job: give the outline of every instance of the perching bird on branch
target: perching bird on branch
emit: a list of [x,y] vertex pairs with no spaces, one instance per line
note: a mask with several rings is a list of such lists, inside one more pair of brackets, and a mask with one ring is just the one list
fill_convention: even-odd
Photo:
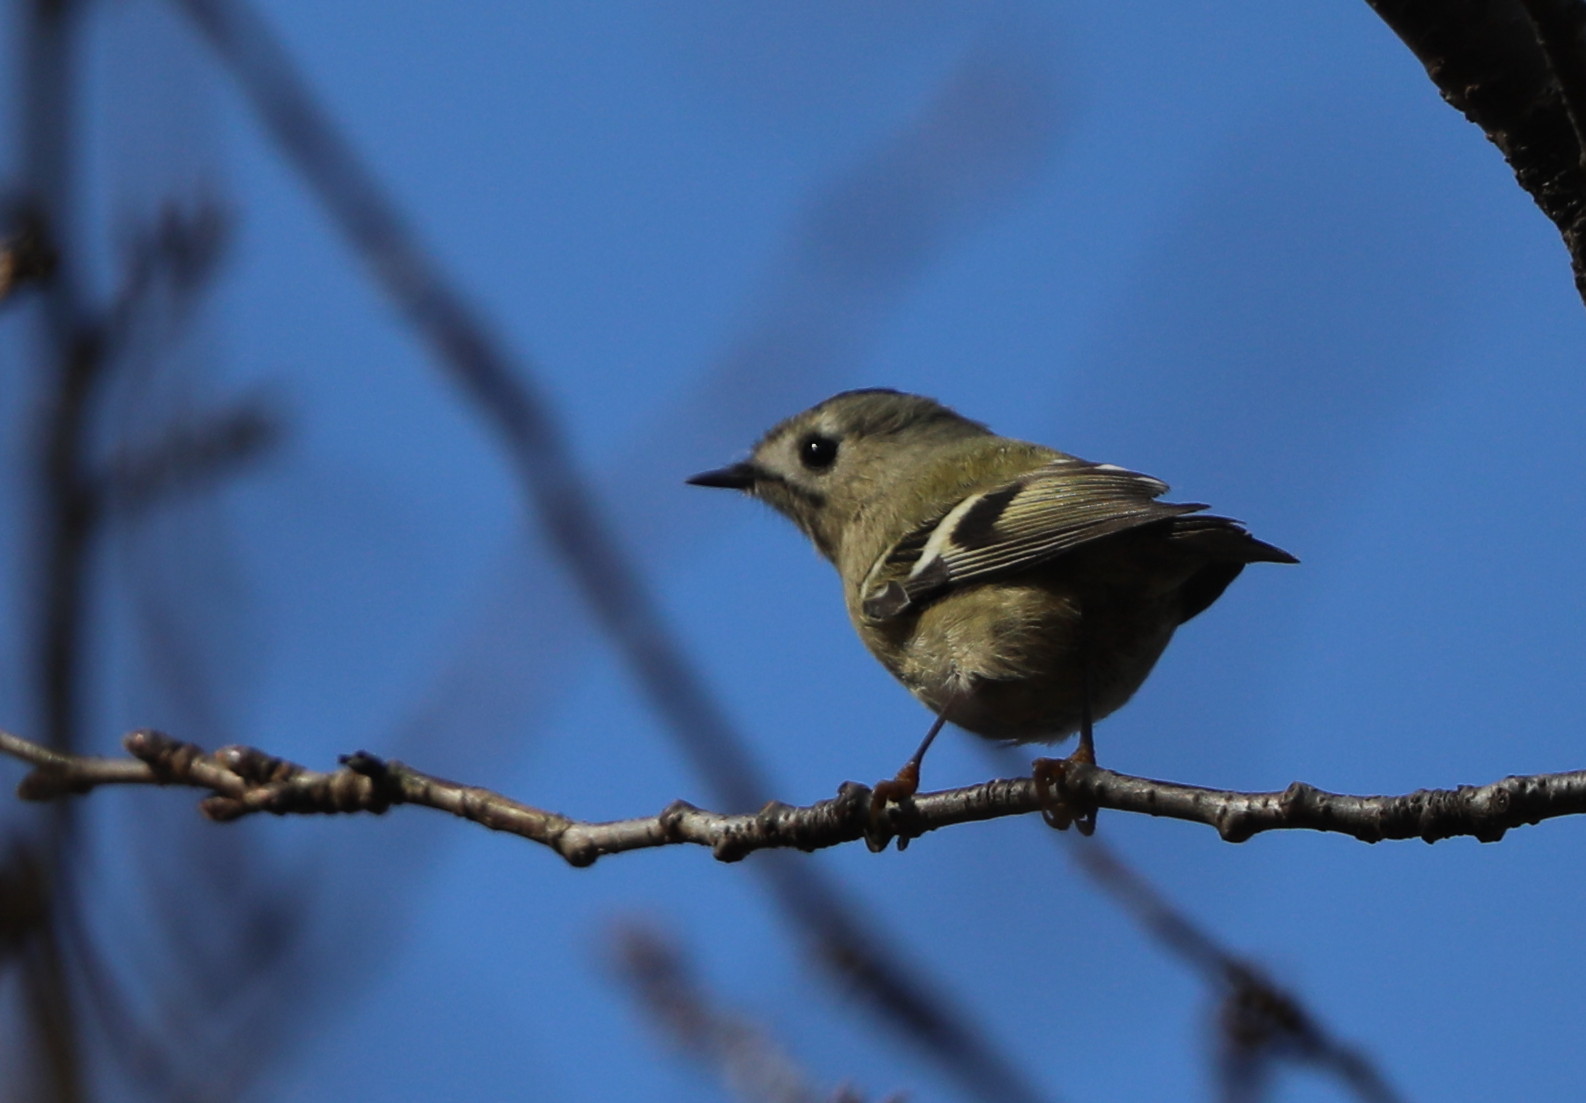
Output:
[[852,623],[869,650],[938,717],[928,736],[897,778],[877,790],[883,801],[913,795],[923,754],[945,721],[991,739],[1052,743],[1079,732],[1079,755],[1093,761],[1092,723],[1126,704],[1148,675],[1178,626],[1210,606],[1249,562],[1297,563],[1293,555],[1252,537],[1237,521],[1201,513],[1205,505],[1158,502],[1169,486],[1152,477],[998,435],[929,398],[881,389],[843,392],[771,428],[746,461],[692,477],[690,484],[743,490],[789,516],[839,571]]

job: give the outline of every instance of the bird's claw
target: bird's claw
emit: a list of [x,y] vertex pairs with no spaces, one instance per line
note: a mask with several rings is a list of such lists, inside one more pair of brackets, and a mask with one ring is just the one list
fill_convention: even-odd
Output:
[[[919,761],[911,758],[897,773],[893,778],[877,782],[871,791],[870,812],[871,827],[866,836],[866,841],[872,851],[883,850],[894,834],[888,811],[889,805],[902,804],[917,794],[919,783]],[[907,836],[897,835],[897,846],[900,851],[907,847]]]
[[872,815],[881,815],[889,803],[902,803],[915,795],[918,791],[919,779],[919,763],[912,760],[902,767],[893,778],[878,782],[872,789],[871,807]]
[[1096,808],[1077,808],[1066,791],[1066,782],[1069,766],[1074,765],[1094,766],[1094,751],[1087,745],[1083,744],[1066,759],[1038,758],[1032,764],[1032,775],[1042,816],[1049,826],[1059,830],[1066,830],[1073,825],[1081,835],[1090,836],[1095,832]]

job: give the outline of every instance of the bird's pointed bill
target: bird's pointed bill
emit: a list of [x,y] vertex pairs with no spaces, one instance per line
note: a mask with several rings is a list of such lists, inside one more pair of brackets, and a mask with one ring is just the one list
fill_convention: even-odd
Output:
[[752,463],[742,462],[725,467],[700,473],[685,480],[689,485],[718,488],[746,490],[752,487],[760,475]]

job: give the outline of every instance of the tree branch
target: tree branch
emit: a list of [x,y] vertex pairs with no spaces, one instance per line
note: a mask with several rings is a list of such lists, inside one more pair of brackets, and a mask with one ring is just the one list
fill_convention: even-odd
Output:
[[[0,731],[0,751],[35,765],[17,788],[22,800],[48,800],[112,784],[182,785],[211,791],[199,806],[209,819],[226,822],[259,812],[282,814],[382,813],[397,803],[433,808],[546,845],[574,866],[588,866],[603,855],[675,844],[707,846],[719,861],[736,861],[759,849],[792,848],[811,851],[863,839],[875,851],[951,825],[1044,811],[1034,778],[997,779],[966,787],[922,794],[873,815],[870,787],[845,781],[834,798],[801,807],[772,802],[753,814],[720,814],[677,800],[655,816],[600,822],[581,821],[519,802],[487,789],[450,781],[362,752],[343,757],[341,770],[320,773],[247,747],[229,746],[212,753],[152,730],[139,730],[122,741],[131,758],[80,755],[60,752]],[[1511,777],[1485,785],[1417,791],[1403,796],[1337,795],[1297,781],[1281,792],[1251,793],[1211,789],[1126,775],[1087,764],[1066,763],[1057,781],[1058,798],[1073,810],[1104,809],[1161,816],[1212,825],[1227,842],[1242,842],[1266,830],[1303,829],[1342,833],[1366,842],[1416,838],[1429,842],[1468,834],[1484,842],[1498,841],[1511,828],[1586,811],[1586,771]]]
[[1560,92],[1564,108],[1570,120],[1585,170],[1586,166],[1586,6],[1578,0],[1519,0],[1533,26],[1537,41]]
[[1578,127],[1584,104],[1575,98],[1584,84],[1580,19],[1568,10],[1579,4],[1562,0],[1366,0],[1420,61],[1445,100],[1480,128],[1508,161],[1519,183],[1560,232],[1569,251],[1578,292],[1586,300],[1586,174]]

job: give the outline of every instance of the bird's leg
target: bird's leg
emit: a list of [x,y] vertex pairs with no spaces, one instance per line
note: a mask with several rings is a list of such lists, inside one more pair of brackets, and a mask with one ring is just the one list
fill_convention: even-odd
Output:
[[1069,762],[1081,762],[1088,765],[1095,765],[1096,761],[1093,734],[1092,685],[1090,674],[1090,664],[1082,659],[1081,725],[1078,745],[1068,758]]
[[1035,783],[1043,817],[1049,826],[1065,831],[1072,823],[1082,835],[1089,836],[1095,832],[1096,812],[1094,808],[1077,811],[1069,804],[1062,792],[1063,780],[1070,765],[1094,766],[1096,762],[1093,736],[1092,675],[1086,636],[1083,631],[1084,622],[1082,617],[1079,655],[1081,690],[1081,718],[1078,747],[1065,759],[1037,758],[1032,765],[1032,776]]
[[[1082,764],[1093,767],[1096,763],[1093,735],[1092,694],[1091,668],[1089,662],[1082,659],[1082,714],[1078,745],[1066,761],[1067,764]],[[1096,808],[1090,807],[1080,811],[1074,816],[1073,823],[1081,835],[1088,836],[1094,834],[1096,823]]]
[[913,796],[918,790],[920,765],[926,752],[946,723],[947,715],[945,708],[937,717],[919,746],[911,757],[897,772],[893,778],[878,782],[872,789],[872,814],[879,814],[889,802],[901,802]]

